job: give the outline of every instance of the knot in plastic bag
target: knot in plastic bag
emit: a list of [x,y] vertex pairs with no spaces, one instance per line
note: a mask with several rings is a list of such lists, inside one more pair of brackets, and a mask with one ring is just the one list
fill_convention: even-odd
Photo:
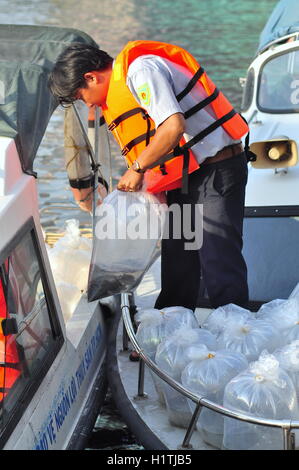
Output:
[[255,324],[250,322],[253,320],[243,317],[236,319],[235,318],[231,318],[227,321],[226,325],[223,329],[223,333],[219,336],[219,338],[223,336],[230,338],[235,338],[235,339],[239,338],[240,340],[246,335],[250,334],[255,326],[253,325]]
[[255,376],[255,380],[258,382],[270,381],[280,388],[285,388],[286,384],[285,380],[279,378],[280,367],[278,359],[276,359],[274,355],[270,354],[269,355],[267,351],[263,351],[260,356],[258,360],[250,364],[249,367],[250,372]]
[[221,333],[227,326],[231,322],[234,324],[239,323],[237,324],[243,323],[249,318],[253,318],[253,314],[248,310],[238,306],[234,304],[226,304],[228,305],[221,306],[217,308],[208,316],[207,320],[203,323],[203,327],[209,330],[213,333],[217,335]]
[[191,362],[192,361],[202,361],[206,359],[214,358],[216,354],[216,352],[214,351],[210,351],[207,347],[207,346],[203,344],[195,346],[191,346],[188,348],[187,355]]

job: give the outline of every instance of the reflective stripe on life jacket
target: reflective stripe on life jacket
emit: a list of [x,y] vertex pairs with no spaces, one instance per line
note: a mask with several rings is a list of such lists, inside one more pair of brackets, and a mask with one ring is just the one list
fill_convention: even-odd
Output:
[[187,175],[199,168],[198,161],[190,148],[220,126],[234,139],[239,139],[248,132],[248,126],[226,98],[216,87],[212,81],[191,54],[178,46],[154,41],[135,41],[128,43],[115,60],[106,102],[103,112],[106,122],[120,146],[129,166],[137,159],[155,133],[155,123],[135,99],[126,84],[127,73],[130,65],[135,59],[143,55],[153,54],[169,60],[176,64],[184,67],[192,73],[192,77],[185,89],[180,92],[176,97],[179,102],[190,92],[197,82],[201,83],[207,94],[206,98],[184,113],[185,120],[207,105],[211,106],[217,118],[213,124],[204,129],[187,142],[182,138],[178,146],[170,153],[145,173],[145,178],[148,192],[156,192],[183,187],[185,193],[187,189]]
[[[0,328],[0,401],[4,400],[3,399],[10,390],[20,375],[21,374],[19,357],[16,343],[15,339],[13,335],[4,336],[2,328]],[[4,292],[2,281],[0,276],[0,322],[8,318],[7,305]]]

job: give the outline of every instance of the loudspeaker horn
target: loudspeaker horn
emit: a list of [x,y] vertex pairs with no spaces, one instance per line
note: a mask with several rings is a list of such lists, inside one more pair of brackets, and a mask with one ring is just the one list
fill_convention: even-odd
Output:
[[256,161],[250,163],[255,168],[263,169],[272,168],[283,168],[293,166],[298,163],[298,151],[296,142],[285,137],[278,137],[271,139],[267,140],[258,142],[254,142],[250,144],[250,150],[257,155]]

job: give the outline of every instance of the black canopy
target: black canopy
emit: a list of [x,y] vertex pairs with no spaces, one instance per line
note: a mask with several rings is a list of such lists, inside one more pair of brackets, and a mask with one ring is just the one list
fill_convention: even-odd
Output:
[[69,28],[20,25],[0,25],[0,136],[4,136],[14,138],[20,156],[22,167],[25,172],[32,172],[33,163],[37,150],[45,132],[48,122],[54,110],[58,104],[51,94],[47,86],[48,76],[59,54],[71,43],[79,42],[97,46],[91,37],[81,31]]

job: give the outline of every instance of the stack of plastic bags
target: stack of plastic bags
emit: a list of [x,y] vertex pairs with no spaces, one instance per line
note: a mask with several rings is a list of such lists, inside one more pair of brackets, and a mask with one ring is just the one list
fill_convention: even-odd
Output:
[[81,236],[79,226],[79,221],[75,219],[70,219],[66,221],[66,228],[65,235],[58,240],[53,247],[47,249],[50,263],[62,311],[65,321],[70,319],[80,299],[82,294],[87,288],[88,275],[91,255],[91,240]]
[[[135,315],[135,321],[138,325],[136,336],[138,342],[140,346],[151,360],[154,361],[158,345],[159,345],[164,338],[170,338],[175,331],[176,330],[182,327],[189,328],[198,328],[198,324],[192,310],[182,307],[169,307],[162,310],[150,309],[142,310]],[[165,401],[162,387],[163,381],[155,374],[151,371],[152,376],[157,393],[161,404],[165,405]]]
[[[190,345],[206,345],[209,349],[214,350],[217,348],[216,337],[207,330],[197,327],[196,329],[182,327],[177,330],[169,337],[164,339],[159,345],[156,352],[155,361],[158,367],[167,374],[178,382],[181,382],[181,373],[190,360],[188,353]],[[168,416],[170,423],[180,427],[188,427],[192,416],[187,398],[166,383],[162,381],[162,388],[166,403]]]
[[[139,313],[140,324],[137,335],[143,348],[160,369],[192,392],[232,411],[246,414],[261,418],[277,420],[299,420],[299,283],[288,299],[277,299],[262,305],[257,314],[233,304],[222,306],[214,310],[200,328],[192,311],[179,307],[164,309],[164,313],[154,310]],[[234,449],[283,449],[283,430],[278,427],[269,427],[227,417],[203,406],[198,419],[197,428],[202,438],[205,442],[217,448]],[[165,398],[169,420],[174,425],[182,427],[188,426],[196,405],[190,400],[159,379],[159,394]],[[299,431],[295,431],[296,440],[299,441]]]

